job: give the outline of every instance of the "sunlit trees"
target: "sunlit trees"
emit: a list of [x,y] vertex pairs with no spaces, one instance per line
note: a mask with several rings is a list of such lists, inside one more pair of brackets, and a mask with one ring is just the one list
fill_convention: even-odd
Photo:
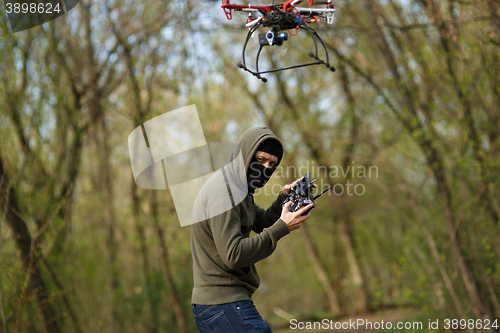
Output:
[[[376,166],[377,176],[317,174],[318,183],[364,185],[363,195],[333,194],[322,197],[303,231],[284,238],[274,255],[258,264],[262,286],[254,297],[265,318],[275,326],[285,326],[290,313],[299,318],[361,314],[390,307],[409,306],[437,317],[483,318],[500,316],[500,247],[498,187],[500,167],[499,113],[500,97],[500,8],[496,1],[372,0],[339,2],[334,27],[321,23],[315,27],[328,45],[335,74],[318,65],[269,75],[266,85],[236,67],[246,33],[244,15],[227,22],[217,3],[142,1],[81,2],[70,14],[43,26],[15,34],[9,32],[5,17],[0,17],[0,178],[2,222],[0,232],[0,291],[3,329],[7,331],[110,331],[185,332],[195,329],[190,315],[191,269],[188,228],[180,228],[169,192],[138,189],[133,179],[127,151],[127,134],[147,120],[193,102],[197,106],[207,141],[236,141],[239,134],[250,125],[265,124],[283,140],[286,153],[281,166],[339,167]],[[281,49],[266,48],[262,56],[266,66],[306,61],[310,40],[301,35],[293,37]],[[286,174],[271,182],[285,183],[300,175]],[[273,199],[262,194],[255,199],[262,206]],[[251,40],[248,54],[255,51]]]

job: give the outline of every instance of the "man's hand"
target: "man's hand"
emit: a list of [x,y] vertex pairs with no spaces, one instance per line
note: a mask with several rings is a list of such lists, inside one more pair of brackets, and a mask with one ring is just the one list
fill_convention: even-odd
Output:
[[[296,185],[297,182],[303,178],[304,177],[302,177],[289,184],[283,186],[281,193],[281,198],[284,199],[285,199],[288,194],[292,188]],[[315,184],[313,184],[312,188],[317,188],[317,185]]]
[[290,191],[296,184],[298,180],[297,180],[292,183],[284,186],[283,187],[281,193],[281,198],[284,200]]
[[310,213],[306,214],[305,216],[300,216],[314,205],[310,204],[301,208],[295,212],[291,212],[288,210],[291,204],[291,201],[285,204],[282,210],[281,216],[280,218],[287,224],[289,231],[297,230],[301,227],[302,223],[310,217]]

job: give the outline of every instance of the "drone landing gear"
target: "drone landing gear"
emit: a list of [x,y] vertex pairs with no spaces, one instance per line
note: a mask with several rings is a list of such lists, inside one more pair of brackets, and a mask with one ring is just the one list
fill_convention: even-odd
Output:
[[[267,82],[267,78],[260,75],[270,73],[291,69],[315,65],[324,65],[333,72],[336,70],[329,62],[329,57],[328,52],[324,43],[315,30],[311,28],[303,21],[299,24],[299,28],[307,31],[312,38],[314,42],[315,52],[310,51],[308,54],[310,58],[314,58],[316,61],[299,65],[292,66],[275,69],[264,71],[259,71],[259,61],[260,55],[264,45],[261,45],[257,53],[255,71],[251,70],[246,65],[246,60],[245,55],[248,42],[253,34],[262,24],[261,21],[253,26],[248,33],[247,38],[245,42],[242,54],[242,63],[238,63],[236,66],[250,73],[265,83]],[[318,51],[318,42],[322,47],[326,55],[326,61],[319,58]],[[275,36],[278,32],[274,32]],[[272,45],[271,43],[268,44]]]
[[247,67],[243,64],[238,62],[237,67],[242,69],[250,73],[255,76],[259,79],[263,81],[262,82],[266,83],[267,82],[267,78],[261,76],[259,72],[254,72]]

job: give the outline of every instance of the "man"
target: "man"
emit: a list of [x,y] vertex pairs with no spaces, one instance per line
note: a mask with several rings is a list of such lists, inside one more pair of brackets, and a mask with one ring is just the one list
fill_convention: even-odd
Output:
[[[295,183],[285,185],[275,201],[266,211],[254,203],[253,194],[256,189],[265,185],[280,162],[283,155],[283,146],[277,137],[266,127],[258,127],[245,130],[238,143],[238,147],[232,154],[228,163],[207,181],[197,196],[193,211],[193,223],[191,231],[191,245],[193,260],[194,286],[192,296],[192,307],[197,327],[201,333],[224,332],[251,333],[265,333],[272,332],[270,326],[261,317],[252,302],[251,297],[261,283],[254,264],[270,255],[276,248],[278,241],[293,230],[299,229],[302,223],[309,218],[309,214],[300,216],[312,206],[305,207],[294,213],[288,211],[289,203],[282,208],[282,202]],[[252,229],[258,234],[249,238]]]

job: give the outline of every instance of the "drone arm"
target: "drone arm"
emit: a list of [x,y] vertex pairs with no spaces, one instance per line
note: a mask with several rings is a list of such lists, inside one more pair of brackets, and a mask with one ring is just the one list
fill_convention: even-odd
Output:
[[284,3],[283,4],[283,11],[287,11],[288,7],[292,7],[297,3],[303,0],[289,0]]
[[335,13],[336,11],[336,9],[332,8],[331,9],[327,8],[317,8],[299,7],[295,7],[295,9],[301,13]]
[[333,8],[315,8],[299,7],[295,7],[295,8],[299,13],[312,15],[313,14],[321,15],[321,14],[326,16],[326,20],[328,24],[333,24],[334,15],[337,9]]
[[223,0],[223,3],[221,7],[224,11],[228,20],[232,20],[232,10],[241,11],[263,11],[267,13],[270,13],[272,8],[271,6],[261,6],[243,5],[233,4],[229,3],[229,0]]

